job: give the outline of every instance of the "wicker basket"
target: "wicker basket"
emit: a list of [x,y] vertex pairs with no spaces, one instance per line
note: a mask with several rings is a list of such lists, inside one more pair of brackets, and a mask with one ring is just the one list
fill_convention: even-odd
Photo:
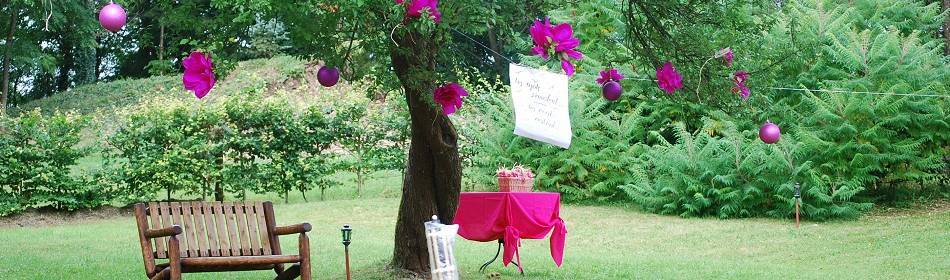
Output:
[[510,177],[498,177],[499,192],[532,192],[534,179],[532,178]]

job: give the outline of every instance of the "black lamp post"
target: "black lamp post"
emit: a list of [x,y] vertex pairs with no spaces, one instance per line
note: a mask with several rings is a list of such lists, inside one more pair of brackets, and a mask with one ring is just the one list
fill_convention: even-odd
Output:
[[341,229],[342,235],[342,242],[345,248],[345,255],[346,275],[346,279],[349,280],[351,279],[350,265],[350,261],[348,247],[351,242],[351,237],[352,229],[349,224],[345,224]]
[[794,188],[795,208],[796,228],[799,228],[800,224],[799,215],[800,211],[801,191],[801,187],[799,183],[796,183]]

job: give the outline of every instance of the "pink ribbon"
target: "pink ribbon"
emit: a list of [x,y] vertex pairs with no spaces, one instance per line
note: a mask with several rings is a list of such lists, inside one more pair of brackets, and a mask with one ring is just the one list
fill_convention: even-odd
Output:
[[505,229],[504,244],[504,248],[503,263],[506,267],[511,261],[513,257],[515,257],[519,266],[521,262],[520,259],[520,254],[518,254],[518,246],[520,243],[520,231],[512,226],[507,226]]
[[567,232],[566,227],[562,219],[558,218],[554,226],[550,239],[550,252],[553,259],[557,266],[560,267],[562,263],[566,236]]

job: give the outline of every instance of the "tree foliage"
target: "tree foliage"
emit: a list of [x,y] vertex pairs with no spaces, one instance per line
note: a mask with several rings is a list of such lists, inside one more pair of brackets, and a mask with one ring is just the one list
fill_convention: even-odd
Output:
[[110,191],[92,183],[92,179],[86,174],[77,173],[72,170],[78,160],[88,154],[88,149],[79,147],[80,131],[89,124],[86,118],[70,113],[57,113],[47,118],[35,110],[14,118],[0,116],[0,216],[16,213],[29,208],[43,208],[47,207],[60,210],[72,210],[92,208],[107,204],[111,201]]

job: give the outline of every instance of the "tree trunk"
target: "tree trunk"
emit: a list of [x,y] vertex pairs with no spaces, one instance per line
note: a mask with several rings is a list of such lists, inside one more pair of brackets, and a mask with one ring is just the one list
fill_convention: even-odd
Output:
[[508,80],[508,71],[505,70],[507,69],[505,62],[508,60],[500,55],[501,51],[501,47],[497,37],[496,27],[490,24],[487,29],[487,33],[488,37],[489,45],[493,52],[492,52],[496,73],[502,77],[502,80]]
[[160,60],[164,60],[164,47],[165,27],[163,23],[159,25],[161,26],[160,27],[159,45],[158,58]]
[[[93,83],[97,80],[96,71],[96,47],[86,43],[89,40],[86,38],[95,38],[95,32],[87,29],[81,29],[76,31],[76,37],[82,39],[77,39],[77,43],[74,50],[75,60],[75,74],[73,81],[76,87]],[[83,3],[87,10],[96,10],[95,1],[89,0],[84,0]]]
[[[946,15],[945,19],[943,31],[943,35],[945,42],[945,55],[950,55],[950,15]],[[945,14],[950,9],[950,0],[942,0],[942,7]]]
[[[73,54],[73,40],[64,34],[63,35],[60,45],[60,52],[62,56],[62,62],[59,69],[59,75],[57,79],[57,84],[56,91],[61,92],[66,91],[70,85],[70,73],[74,66],[75,58]],[[44,96],[52,96],[55,92],[49,92]]]
[[356,196],[357,198],[361,197],[361,190],[363,186],[364,180],[363,178],[365,170],[361,168],[357,168],[356,170],[357,180],[357,185]]
[[[214,184],[214,197],[215,201],[223,202],[225,198],[225,192],[220,179],[218,177]],[[218,155],[215,160],[215,163],[219,170],[223,170],[224,162],[223,155]]]
[[107,54],[107,49],[103,47],[104,43],[102,36],[97,35],[96,40],[97,48],[96,46],[95,69],[95,76],[96,80],[100,79],[102,72],[102,66],[103,60]]
[[12,53],[13,41],[13,36],[15,32],[18,18],[18,10],[11,8],[10,28],[9,28],[5,43],[5,51],[3,61],[2,91],[0,97],[0,115],[5,114],[7,106],[9,87],[10,66]]
[[422,34],[412,31],[393,36],[399,47],[390,45],[390,55],[397,76],[404,89],[411,120],[411,138],[409,150],[409,157],[395,232],[393,267],[417,274],[426,274],[428,270],[428,255],[423,224],[433,215],[438,215],[441,220],[448,224],[452,222],[458,203],[461,181],[461,167],[458,154],[457,135],[451,120],[432,105],[431,96],[436,84],[435,59],[439,46],[432,34]]

